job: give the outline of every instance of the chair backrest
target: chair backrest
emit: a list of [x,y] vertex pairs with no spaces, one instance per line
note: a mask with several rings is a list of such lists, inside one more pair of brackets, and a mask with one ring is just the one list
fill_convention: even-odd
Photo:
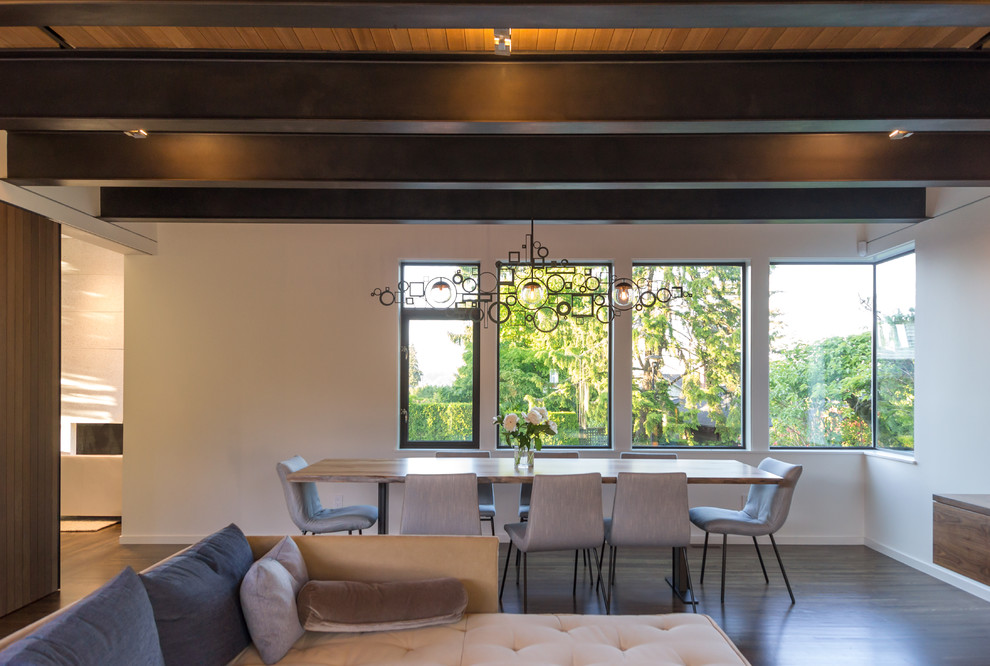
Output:
[[677,459],[677,454],[674,452],[629,452],[625,451],[620,453],[620,459]]
[[751,486],[743,512],[767,526],[770,535],[775,532],[783,525],[787,518],[794,490],[803,470],[802,465],[793,465],[768,457],[759,464],[759,469],[781,476],[784,480],[778,484],[755,484]]
[[600,546],[604,537],[601,476],[598,472],[572,475],[535,475],[533,482],[533,494],[524,544],[520,549],[529,552],[557,550],[573,550]]
[[477,494],[477,476],[472,473],[460,474],[410,474],[406,476],[400,532],[404,534],[439,535],[480,535],[480,517]]
[[609,542],[616,547],[684,547],[689,545],[691,535],[689,513],[687,475],[683,473],[618,473]]
[[[436,451],[435,456],[438,458],[491,458],[491,451]],[[478,482],[478,504],[489,505],[494,505],[494,487],[492,483]]]
[[[535,458],[558,459],[570,459],[579,458],[579,452],[574,450],[566,451],[552,451],[542,450],[535,452]],[[530,504],[532,492],[532,484],[520,484],[520,505],[527,506]]]
[[307,530],[306,523],[310,520],[323,508],[314,482],[290,482],[286,476],[309,465],[305,459],[298,455],[291,458],[277,463],[276,469],[282,485],[289,513],[292,520],[300,529]]

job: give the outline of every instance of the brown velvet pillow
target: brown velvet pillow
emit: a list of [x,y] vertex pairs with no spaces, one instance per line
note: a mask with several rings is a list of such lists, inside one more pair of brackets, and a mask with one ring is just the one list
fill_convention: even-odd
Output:
[[334,581],[310,581],[299,591],[297,604],[300,622],[306,630],[332,632],[360,632],[407,629],[455,622],[461,619],[468,602],[467,592],[459,580],[450,577],[412,581],[374,582]]

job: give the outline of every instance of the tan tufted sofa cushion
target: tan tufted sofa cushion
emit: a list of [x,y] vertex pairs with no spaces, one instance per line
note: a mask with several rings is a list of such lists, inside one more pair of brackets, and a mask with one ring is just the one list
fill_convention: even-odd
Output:
[[[471,614],[455,624],[411,630],[353,634],[326,634],[308,633],[295,644],[280,664],[313,666],[414,665],[457,666],[508,664],[525,664],[529,666],[593,666],[601,664],[615,664],[651,666],[748,666],[748,662],[711,618],[705,615],[679,614],[631,616],[548,615],[493,614]],[[263,663],[252,646],[231,664],[239,666],[254,666]]]

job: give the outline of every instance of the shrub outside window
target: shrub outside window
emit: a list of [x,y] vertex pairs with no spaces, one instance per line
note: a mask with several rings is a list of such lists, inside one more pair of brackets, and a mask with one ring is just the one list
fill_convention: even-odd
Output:
[[915,366],[914,326],[915,322],[915,255],[911,253],[876,264],[876,447],[898,451],[914,451],[914,388]]

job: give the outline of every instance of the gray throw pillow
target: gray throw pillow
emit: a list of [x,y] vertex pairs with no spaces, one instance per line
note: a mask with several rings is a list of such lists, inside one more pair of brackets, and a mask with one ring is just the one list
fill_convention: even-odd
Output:
[[285,567],[273,558],[263,557],[253,564],[242,581],[240,593],[242,607],[252,640],[262,659],[267,664],[273,664],[286,655],[293,645],[305,632],[299,621],[296,603],[296,592],[299,588],[294,578]]
[[454,577],[422,580],[368,583],[351,581],[310,581],[300,590],[297,600],[299,619],[307,631],[358,632],[409,629],[455,622],[461,619],[468,602],[467,594],[462,583]]
[[250,567],[242,582],[240,590],[241,604],[253,643],[267,665],[280,660],[305,632],[298,620],[296,596],[301,588],[309,579],[307,567],[298,546],[291,537],[286,536]]

